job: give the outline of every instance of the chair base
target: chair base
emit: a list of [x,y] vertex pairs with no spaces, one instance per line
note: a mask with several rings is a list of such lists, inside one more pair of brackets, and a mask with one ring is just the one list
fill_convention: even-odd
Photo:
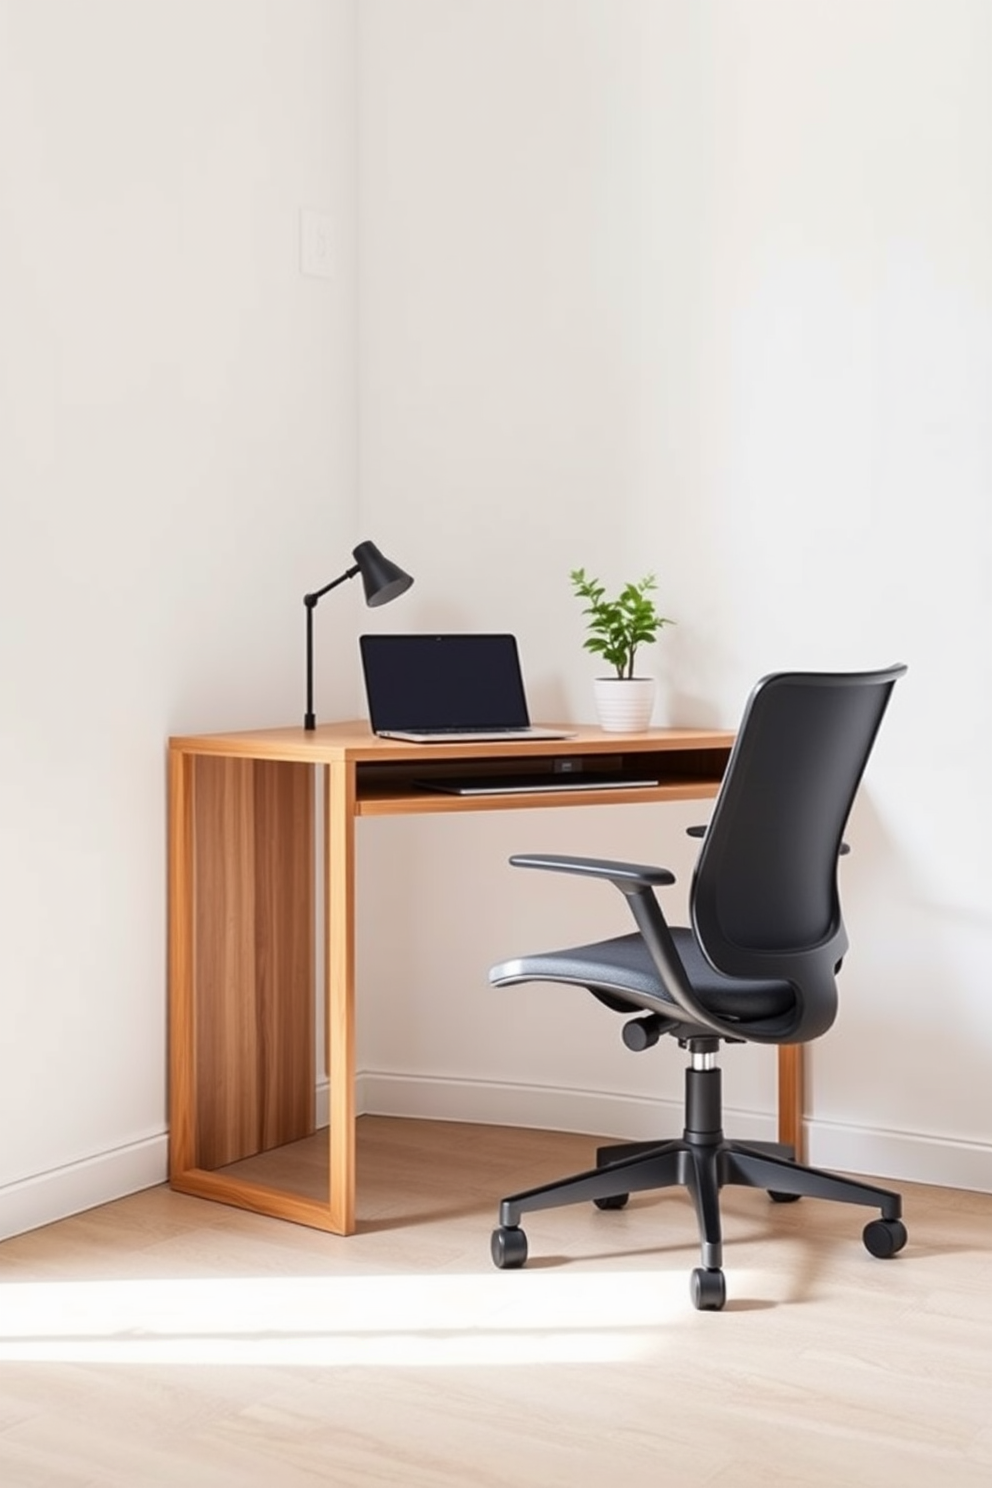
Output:
[[701,1267],[693,1274],[692,1293],[696,1306],[715,1311],[723,1306],[725,1291],[722,1278],[723,1250],[719,1191],[728,1184],[763,1189],[779,1202],[810,1197],[879,1208],[882,1218],[866,1225],[862,1240],[872,1254],[883,1258],[895,1254],[907,1241],[901,1218],[901,1197],[898,1193],[795,1162],[791,1148],[775,1143],[739,1143],[726,1140],[718,1126],[720,1097],[719,1068],[687,1068],[687,1125],[681,1138],[659,1143],[637,1142],[599,1148],[596,1168],[504,1198],[500,1204],[499,1225],[492,1238],[493,1261],[500,1269],[521,1267],[527,1259],[527,1244],[520,1223],[523,1214],[580,1202],[592,1202],[602,1209],[621,1208],[631,1193],[681,1186],[689,1190],[695,1205],[701,1249]]

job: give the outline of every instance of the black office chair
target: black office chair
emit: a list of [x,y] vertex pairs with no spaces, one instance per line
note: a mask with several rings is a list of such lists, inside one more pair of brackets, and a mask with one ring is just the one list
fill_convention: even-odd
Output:
[[779,1143],[734,1143],[723,1138],[719,1041],[799,1045],[819,1037],[831,1027],[838,1007],[835,977],[848,947],[836,883],[845,824],[895,682],[907,669],[899,665],[878,672],[849,674],[781,673],[760,680],[748,703],[696,865],[690,892],[691,928],[669,927],[653,890],[676,881],[665,868],[567,856],[515,855],[512,864],[603,878],[625,894],[638,931],[589,945],[521,957],[493,967],[489,979],[495,987],[530,981],[561,982],[584,988],[616,1013],[637,1015],[622,1030],[626,1046],[641,1051],[669,1033],[687,1050],[684,1132],[680,1140],[620,1144],[598,1150],[595,1169],[503,1199],[492,1241],[492,1259],[498,1268],[519,1268],[527,1259],[527,1240],[519,1222],[525,1213],[587,1200],[604,1210],[623,1208],[630,1193],[682,1185],[693,1195],[700,1233],[702,1264],[692,1273],[691,1298],[699,1309],[718,1310],[725,1304],[719,1190],[728,1183],[765,1189],[778,1202],[807,1196],[880,1207],[881,1217],[866,1224],[862,1238],[872,1256],[888,1257],[903,1249],[907,1237],[897,1193],[798,1164],[792,1149]]

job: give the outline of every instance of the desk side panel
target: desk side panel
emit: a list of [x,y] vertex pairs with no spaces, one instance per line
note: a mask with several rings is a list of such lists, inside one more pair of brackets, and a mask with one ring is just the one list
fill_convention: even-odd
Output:
[[197,756],[193,767],[193,1024],[195,1049],[196,1165],[211,1169],[309,1134],[314,1120],[313,770],[309,765]]
[[314,1131],[316,1064],[315,1031],[315,917],[314,766],[255,762],[255,947],[261,1062],[260,1148],[265,1150],[297,1139]]

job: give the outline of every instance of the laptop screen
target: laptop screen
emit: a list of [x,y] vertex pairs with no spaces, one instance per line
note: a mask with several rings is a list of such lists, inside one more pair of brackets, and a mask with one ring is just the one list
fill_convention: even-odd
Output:
[[359,637],[371,726],[374,732],[389,730],[495,730],[529,726],[529,718],[515,637],[510,634],[372,634]]

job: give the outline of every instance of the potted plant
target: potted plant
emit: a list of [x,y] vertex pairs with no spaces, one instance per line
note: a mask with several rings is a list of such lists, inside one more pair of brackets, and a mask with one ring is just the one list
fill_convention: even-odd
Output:
[[598,579],[588,578],[583,567],[569,573],[575,595],[586,602],[588,636],[584,648],[601,656],[613,669],[613,675],[594,679],[594,694],[600,723],[604,730],[618,732],[635,732],[649,727],[654,704],[655,678],[634,675],[635,658],[640,646],[655,643],[659,630],[675,622],[659,613],[652,595],[657,587],[654,574],[649,573],[637,582],[628,582],[614,598],[607,598],[605,589]]

